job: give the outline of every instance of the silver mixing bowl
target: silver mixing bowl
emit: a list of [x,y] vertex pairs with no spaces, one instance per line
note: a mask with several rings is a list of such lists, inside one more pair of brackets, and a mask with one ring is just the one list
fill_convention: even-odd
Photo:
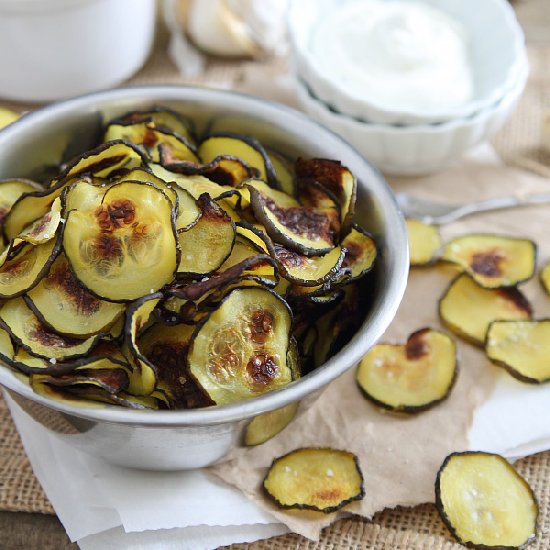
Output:
[[112,90],[86,95],[51,105],[26,115],[0,133],[0,178],[17,177],[40,177],[48,168],[85,150],[95,144],[103,120],[136,109],[144,109],[155,104],[169,107],[191,116],[197,123],[199,131],[212,124],[216,128],[252,134],[262,142],[292,156],[336,158],[352,170],[358,180],[358,191],[356,220],[374,235],[380,250],[375,276],[374,299],[359,330],[345,347],[312,373],[282,389],[240,403],[203,409],[176,411],[137,411],[114,406],[77,407],[37,395],[9,369],[0,366],[0,383],[17,403],[38,422],[70,444],[86,452],[124,466],[164,470],[197,468],[219,461],[232,449],[241,444],[243,427],[255,416],[300,400],[300,411],[305,410],[327,384],[353,366],[381,336],[393,318],[404,292],[408,270],[408,250],[406,229],[390,188],[377,170],[345,141],[299,112],[278,104],[233,92],[178,86],[148,86]]

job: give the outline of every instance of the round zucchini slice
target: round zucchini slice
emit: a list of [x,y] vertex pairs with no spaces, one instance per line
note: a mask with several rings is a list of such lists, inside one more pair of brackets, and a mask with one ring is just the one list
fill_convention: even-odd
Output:
[[364,499],[363,476],[356,456],[348,451],[328,448],[300,448],[274,460],[263,482],[263,486],[267,494],[280,508],[313,510],[327,513],[334,512],[354,501]]
[[201,211],[200,219],[189,229],[178,233],[179,245],[181,252],[181,257],[177,270],[179,275],[205,275],[213,272],[221,266],[231,253],[235,238],[235,226],[229,215],[205,192],[197,200],[197,204]]
[[8,255],[0,268],[0,298],[9,298],[19,296],[36,286],[49,270],[50,266],[59,252],[61,244],[61,236],[58,237],[42,244],[36,245],[24,243],[11,247]]
[[125,182],[108,188],[99,207],[88,210],[72,210],[67,217],[63,241],[64,251],[74,273],[81,283],[97,296],[110,301],[129,301],[159,289],[172,281],[177,265],[177,253],[173,205],[162,191],[149,184],[132,182]]
[[223,299],[218,308],[211,313],[197,328],[192,340],[188,356],[189,371],[209,397],[217,404],[226,404],[253,397],[284,386],[292,381],[292,374],[287,362],[287,355],[292,317],[288,305],[278,296],[269,290],[258,287],[234,289]]
[[490,324],[487,333],[485,344],[485,350],[488,357],[495,364],[503,367],[513,376],[522,381],[532,383],[542,383],[550,380],[550,319],[532,321],[495,321]]
[[350,227],[355,209],[356,191],[357,183],[355,178],[349,169],[345,167],[338,161],[326,159],[307,159],[299,158],[295,164],[295,169],[299,186],[307,185],[308,181],[314,181],[318,183],[332,195],[336,198],[340,207],[340,215],[342,231],[346,233]]
[[270,254],[276,261],[279,269],[284,277],[293,283],[305,286],[316,286],[332,279],[338,274],[340,268],[343,264],[346,252],[339,246],[334,247],[333,249],[323,256],[304,256],[299,254],[280,245],[269,243]]
[[550,262],[546,264],[540,269],[539,275],[539,279],[544,290],[549,296],[550,294]]
[[51,209],[40,218],[31,224],[20,233],[16,238],[32,244],[37,245],[48,241],[54,238],[58,227],[61,222],[61,201],[60,197],[57,197],[52,204]]
[[536,264],[536,244],[530,240],[490,234],[469,234],[455,238],[445,244],[442,251],[441,258],[459,265],[480,285],[486,288],[497,288],[514,286],[532,277],[534,273]]
[[351,278],[348,280],[354,280],[360,278],[372,269],[377,255],[377,251],[375,242],[371,235],[362,228],[356,224],[353,224],[352,228],[341,243],[341,247],[345,250],[345,256],[343,260],[342,267],[349,271]]
[[529,320],[531,316],[531,307],[525,296],[516,287],[490,289],[481,287],[468,274],[462,274],[453,280],[444,295],[439,302],[439,314],[442,321],[450,330],[470,342],[480,346],[484,345],[486,333],[490,322],[497,320]]
[[30,180],[24,179],[6,179],[4,180],[0,180],[0,224],[2,224],[4,219],[9,212],[12,206],[23,194],[35,192],[41,190],[41,187],[36,183]]
[[272,163],[270,158],[263,146],[255,139],[249,136],[227,132],[219,132],[208,136],[201,142],[198,148],[198,153],[203,163],[207,164],[220,156],[230,156],[239,158],[247,165],[259,171],[260,178],[266,181],[273,187],[277,187],[278,183]]
[[102,334],[93,335],[84,340],[64,337],[52,331],[44,325],[40,321],[26,304],[23,298],[19,297],[10,300],[4,304],[0,310],[0,323],[10,334],[13,340],[31,354],[48,360],[54,364],[59,360],[65,360],[84,356],[89,353],[100,340]]
[[411,413],[427,410],[445,399],[450,393],[457,375],[457,353],[454,341],[447,334],[428,328],[424,328],[410,335],[405,345],[378,344],[373,347],[361,361],[356,372],[356,381],[364,396],[379,406],[390,410]]
[[60,334],[77,337],[86,337],[101,331],[107,331],[124,311],[124,305],[99,299],[88,291],[79,281],[72,272],[65,256],[61,254],[54,261],[48,273],[25,297],[27,304],[44,324]]
[[328,253],[335,246],[335,234],[331,218],[325,212],[302,206],[296,199],[280,191],[271,188],[261,180],[248,180],[244,185],[250,189],[250,200],[256,219],[265,226],[266,231],[273,241],[292,249],[301,254],[318,256]]
[[263,443],[269,440],[286,428],[294,418],[298,409],[299,402],[294,402],[276,410],[261,414],[253,418],[246,427],[244,435],[244,444],[247,446],[255,446]]
[[442,245],[442,240],[438,228],[434,225],[428,224],[416,219],[406,219],[408,235],[410,266],[423,266],[432,264],[436,260],[438,252]]
[[494,549],[521,549],[536,537],[539,508],[534,493],[525,479],[520,476],[510,463],[500,455],[471,451],[462,453],[453,453],[446,458],[438,473],[435,486],[436,498],[436,506],[443,521],[451,533],[460,543],[473,548]]

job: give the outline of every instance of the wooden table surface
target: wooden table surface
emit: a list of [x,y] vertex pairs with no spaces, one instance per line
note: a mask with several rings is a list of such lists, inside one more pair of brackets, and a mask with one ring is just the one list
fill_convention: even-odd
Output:
[[[76,550],[79,546],[70,542],[60,521],[54,516],[33,513],[13,512],[0,512],[0,550]],[[535,44],[550,44],[550,0],[518,0],[512,3],[516,9],[519,19],[525,32],[528,43]]]

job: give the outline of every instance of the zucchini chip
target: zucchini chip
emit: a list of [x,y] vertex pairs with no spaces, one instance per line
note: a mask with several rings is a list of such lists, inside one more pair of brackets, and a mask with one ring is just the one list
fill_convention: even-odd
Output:
[[203,165],[186,162],[180,163],[177,162],[171,163],[164,162],[163,165],[167,170],[181,174],[188,175],[200,175],[220,185],[225,186],[236,187],[245,180],[259,176],[259,171],[249,166],[243,161],[235,156],[223,155],[215,158],[208,163]]
[[283,407],[254,417],[246,427],[244,435],[244,444],[247,446],[254,446],[262,444],[272,438],[283,430],[294,418],[298,409],[299,402],[293,402]]
[[22,179],[8,179],[4,180],[0,180],[0,225],[2,224],[4,219],[10,211],[12,206],[23,194],[35,192],[41,190],[41,187],[36,183],[30,180]]
[[179,275],[206,275],[218,269],[229,256],[232,250],[235,238],[235,225],[229,216],[208,194],[204,193],[197,200],[197,204],[201,211],[200,219],[189,229],[178,233],[179,246],[181,250],[181,256],[177,271]]
[[497,288],[514,286],[532,277],[535,270],[536,260],[536,244],[530,240],[489,234],[469,234],[452,239],[443,247],[441,258],[459,265],[481,286],[488,288]]
[[548,295],[550,295],[550,262],[546,264],[540,269],[539,275],[539,279],[543,288]]
[[49,212],[45,214],[40,218],[31,224],[20,233],[16,238],[34,245],[42,244],[54,238],[58,227],[61,222],[61,200],[58,196],[54,201]]
[[134,395],[149,395],[153,393],[156,387],[157,379],[157,374],[154,366],[143,354],[139,348],[138,343],[138,339],[140,332],[146,328],[155,308],[162,298],[162,294],[157,292],[142,297],[129,305],[126,314],[126,323],[124,328],[125,348],[127,357],[134,367],[130,373],[129,392]]
[[180,324],[168,326],[158,323],[148,328],[139,339],[138,346],[142,354],[154,365],[157,377],[157,388],[163,391],[168,398],[172,408],[183,409],[205,407],[213,404],[196,383],[189,373],[186,362],[187,352],[194,329],[193,325]]
[[0,325],[9,332],[12,338],[30,354],[47,359],[54,364],[58,361],[81,357],[89,353],[99,341],[102,336],[101,333],[91,336],[85,340],[65,337],[53,332],[40,321],[26,304],[22,297],[7,301],[0,310]]
[[328,448],[300,448],[274,460],[263,482],[263,486],[267,494],[282,508],[305,509],[328,513],[337,511],[353,501],[360,500],[364,497],[363,476],[356,456],[348,451]]
[[176,237],[173,205],[163,192],[150,184],[131,182],[123,182],[107,189],[99,207],[85,210],[73,210],[67,215],[63,243],[64,251],[76,276],[83,285],[96,295],[109,301],[129,301],[159,289],[172,281],[177,265]]
[[299,187],[306,185],[312,181],[316,181],[333,196],[335,197],[339,205],[342,230],[345,234],[350,227],[355,209],[356,191],[357,183],[355,178],[349,169],[345,167],[338,161],[326,159],[307,159],[299,158],[295,164],[295,169]]
[[39,282],[37,286],[28,292],[25,300],[41,322],[56,332],[66,336],[83,337],[89,336],[101,331],[106,332],[124,311],[124,305],[102,300],[91,294],[79,281],[72,272],[65,256],[61,254],[57,257],[46,276]]
[[485,350],[488,357],[495,364],[503,367],[513,376],[522,381],[532,383],[542,383],[550,380],[550,319],[534,321],[494,321],[489,325],[485,345]]
[[105,132],[104,139],[105,142],[122,141],[130,142],[142,148],[148,156],[154,162],[161,162],[161,157],[170,158],[169,162],[182,161],[186,161],[198,163],[198,159],[194,147],[182,137],[168,130],[157,127],[153,124],[146,122],[134,122],[125,124],[113,123],[108,126]]
[[155,107],[149,110],[141,110],[128,112],[112,121],[112,123],[125,124],[140,122],[152,123],[154,127],[173,132],[182,137],[190,143],[194,143],[194,130],[192,121],[180,113],[164,107]]
[[221,132],[208,135],[200,144],[198,148],[198,154],[204,164],[208,164],[219,156],[232,156],[238,158],[251,168],[258,170],[260,178],[267,182],[273,187],[277,187],[278,183],[273,165],[269,156],[263,146],[255,139],[249,136],[227,132]]
[[15,350],[8,331],[1,327],[0,328],[0,361],[2,361],[6,364],[11,366],[15,355]]
[[291,160],[282,154],[271,149],[266,149],[268,155],[273,167],[278,184],[277,188],[282,191],[291,196],[296,196],[297,192],[297,185]]
[[356,372],[356,381],[365,397],[377,405],[390,410],[411,413],[422,411],[430,408],[443,400],[449,395],[455,381],[457,372],[457,353],[454,341],[447,334],[428,328],[424,328],[410,335],[405,345],[397,345],[379,344],[374,346],[361,361]]
[[235,288],[222,301],[219,307],[215,310],[199,324],[192,339],[188,357],[189,370],[200,386],[216,404],[226,404],[250,398],[284,386],[292,381],[292,374],[287,362],[287,355],[292,317],[289,307],[279,296],[264,288]]
[[301,254],[311,256],[317,256],[325,254],[335,246],[335,234],[330,217],[322,211],[302,206],[296,199],[280,191],[271,188],[260,180],[248,180],[244,185],[250,189],[250,195],[251,203],[256,219],[265,226],[266,231],[273,241],[292,249]]
[[375,242],[371,235],[359,226],[353,223],[351,230],[341,243],[342,248],[345,249],[345,256],[343,260],[342,267],[349,272],[351,281],[360,278],[372,269],[377,255],[377,251]]
[[486,333],[490,322],[497,320],[529,320],[531,316],[531,307],[525,296],[516,287],[489,289],[481,287],[469,276],[463,273],[453,280],[439,302],[439,314],[442,321],[450,330],[470,342],[480,346],[484,345]]
[[323,256],[304,256],[277,244],[269,244],[271,256],[276,260],[279,269],[284,277],[288,280],[299,285],[308,286],[317,286],[335,277],[339,272],[340,268],[343,264],[345,251],[339,246],[337,246]]
[[460,543],[473,548],[494,549],[521,549],[536,537],[539,508],[534,493],[525,479],[520,476],[510,463],[500,455],[471,451],[462,453],[453,453],[446,458],[438,472],[435,487],[437,509],[443,521],[451,533]]
[[441,237],[437,226],[426,223],[416,219],[406,219],[408,237],[410,264],[412,266],[423,266],[432,264],[436,260],[438,251],[440,250],[442,243]]
[[23,243],[8,248],[8,254],[5,258],[0,268],[0,298],[9,298],[18,296],[28,291],[38,284],[41,279],[47,274],[51,264],[59,252],[61,244],[61,235],[56,238],[39,245]]

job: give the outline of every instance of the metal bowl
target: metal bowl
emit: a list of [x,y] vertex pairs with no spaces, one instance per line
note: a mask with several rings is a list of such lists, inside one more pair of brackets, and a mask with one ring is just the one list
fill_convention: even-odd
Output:
[[155,104],[169,107],[189,115],[196,121],[199,132],[209,127],[252,134],[262,142],[289,155],[338,159],[354,173],[358,180],[357,221],[374,235],[381,251],[374,276],[375,286],[373,300],[360,328],[347,345],[316,370],[284,388],[243,402],[201,409],[177,411],[142,411],[107,405],[77,407],[37,395],[8,368],[0,368],[0,383],[22,408],[36,420],[75,447],[116,464],[132,467],[165,470],[198,468],[219,461],[232,449],[241,444],[243,427],[255,416],[300,400],[300,411],[304,411],[328,383],[355,365],[383,333],[393,318],[404,292],[408,270],[408,250],[406,228],[391,191],[381,174],[347,143],[335,134],[299,112],[278,104],[233,92],[178,86],[149,86],[118,89],[91,94],[56,103],[26,115],[0,133],[0,178],[17,177],[36,178],[58,163],[86,150],[96,142],[103,120],[136,109],[144,109]]

